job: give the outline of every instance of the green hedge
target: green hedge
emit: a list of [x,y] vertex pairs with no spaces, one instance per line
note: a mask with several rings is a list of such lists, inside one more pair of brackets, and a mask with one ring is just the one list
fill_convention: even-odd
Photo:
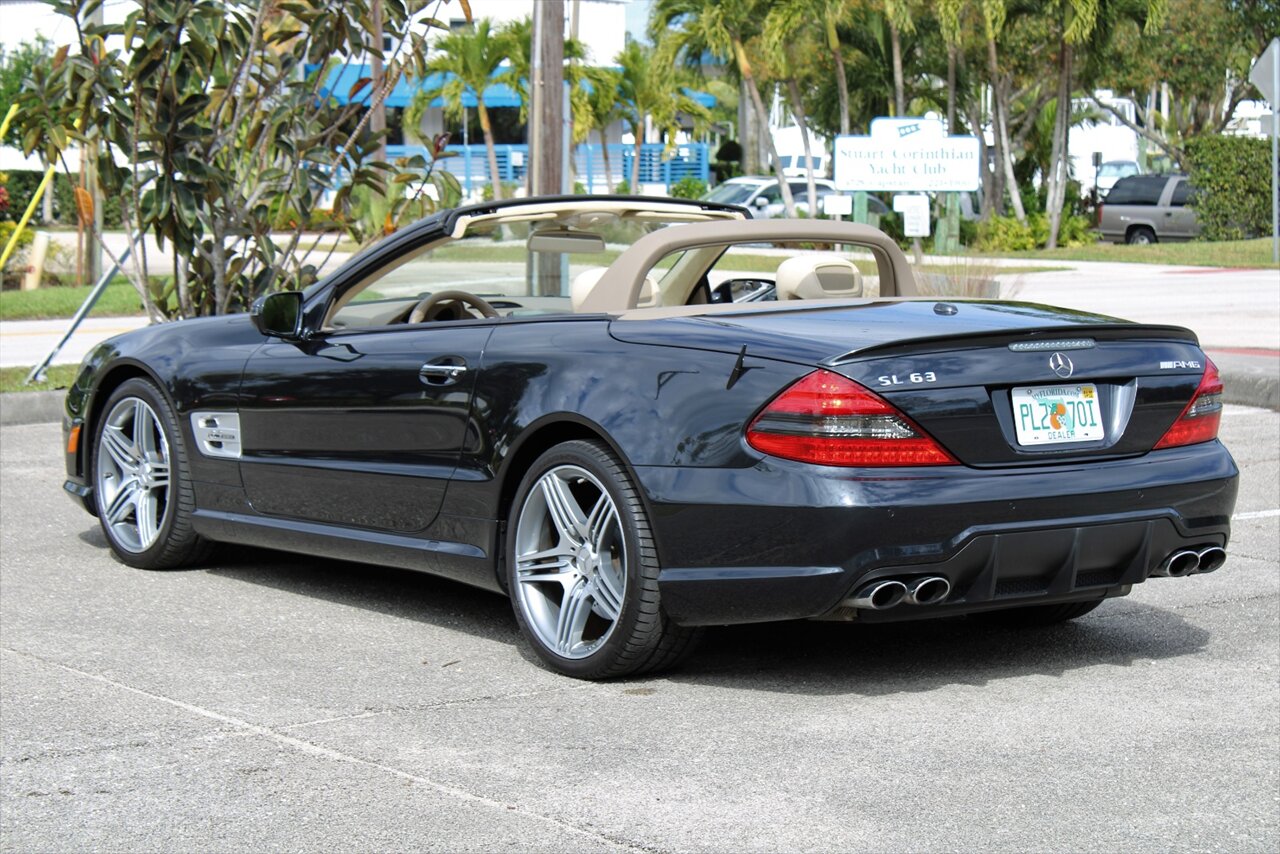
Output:
[[1265,235],[1271,230],[1270,142],[1255,138],[1203,134],[1188,141],[1185,150],[1191,184],[1199,191],[1190,200],[1202,228],[1202,240],[1235,240]]

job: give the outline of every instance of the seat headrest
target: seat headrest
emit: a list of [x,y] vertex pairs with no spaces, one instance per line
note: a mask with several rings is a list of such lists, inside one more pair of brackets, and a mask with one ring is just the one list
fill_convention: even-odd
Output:
[[861,273],[851,261],[836,255],[806,255],[789,258],[780,264],[775,275],[777,300],[849,298],[863,296],[863,285]]
[[608,268],[603,266],[593,266],[583,270],[573,277],[570,287],[570,297],[572,311],[577,312],[582,304]]
[[[607,270],[607,267],[596,266],[586,268],[573,277],[570,287],[571,310],[576,313]],[[647,307],[653,304],[657,294],[657,284],[653,277],[646,275],[638,301],[637,307]]]

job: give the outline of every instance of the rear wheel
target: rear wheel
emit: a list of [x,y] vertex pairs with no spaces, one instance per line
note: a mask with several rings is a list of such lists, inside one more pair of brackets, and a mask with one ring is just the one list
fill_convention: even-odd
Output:
[[1132,229],[1126,234],[1126,243],[1133,245],[1147,245],[1154,244],[1158,241],[1153,230],[1144,226],[1140,226]]
[[1091,612],[1101,604],[1102,600],[1094,600],[1085,602],[1074,602],[1054,605],[1030,606],[978,613],[971,615],[988,623],[1017,628],[1026,628],[1052,625],[1075,619]]
[[92,456],[94,498],[101,527],[115,555],[127,565],[149,569],[172,569],[202,557],[207,551],[207,543],[192,530],[190,519],[194,506],[185,450],[174,413],[165,398],[150,381],[132,378],[121,385],[108,399],[96,428]]
[[662,612],[659,601],[657,552],[643,504],[627,471],[606,447],[596,442],[570,441],[545,452],[526,473],[517,492],[509,520],[506,553],[507,579],[518,624],[539,657],[553,669],[575,678],[598,679],[624,676],[670,667],[691,650],[699,630],[677,626]]

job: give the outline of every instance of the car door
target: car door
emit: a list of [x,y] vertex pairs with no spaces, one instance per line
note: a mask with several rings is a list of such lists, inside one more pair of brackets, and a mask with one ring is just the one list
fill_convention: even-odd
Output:
[[1185,240],[1194,239],[1199,233],[1199,226],[1194,209],[1189,205],[1194,190],[1186,178],[1178,178],[1173,186],[1165,219],[1168,224],[1167,235],[1168,239]]
[[442,291],[491,292],[524,283],[525,263],[461,265],[434,258],[428,246],[394,254],[313,297],[315,329],[305,330],[299,339],[271,339],[251,356],[245,368],[240,394],[241,476],[248,501],[256,512],[270,516],[401,533],[423,532],[434,521],[464,446],[478,440],[469,420],[472,393],[486,342],[499,319],[485,319],[453,298],[434,305],[427,317],[415,318],[410,311],[428,295]]
[[476,440],[468,420],[472,390],[492,322],[476,321],[381,329],[329,331],[305,342],[267,342],[249,359],[241,386],[241,478],[250,504],[258,514],[403,533],[424,531],[434,520],[465,443]]

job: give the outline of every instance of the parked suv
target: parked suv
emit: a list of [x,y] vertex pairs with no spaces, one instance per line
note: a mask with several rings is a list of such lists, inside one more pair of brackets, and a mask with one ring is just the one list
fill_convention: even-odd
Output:
[[1099,228],[1105,240],[1135,244],[1148,244],[1160,241],[1183,241],[1197,238],[1201,229],[1194,211],[1187,203],[1194,192],[1185,175],[1127,176],[1116,183],[1099,206]]

